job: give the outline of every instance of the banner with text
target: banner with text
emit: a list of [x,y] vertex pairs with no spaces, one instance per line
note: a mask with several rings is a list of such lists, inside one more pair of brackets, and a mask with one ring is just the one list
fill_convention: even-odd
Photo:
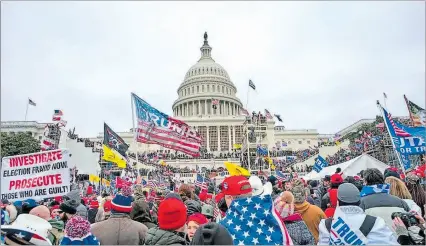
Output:
[[48,198],[67,194],[70,190],[70,153],[68,149],[59,149],[51,151],[41,152],[15,156],[4,157],[2,161],[1,176],[1,199],[8,199],[9,201],[24,200],[31,198]]

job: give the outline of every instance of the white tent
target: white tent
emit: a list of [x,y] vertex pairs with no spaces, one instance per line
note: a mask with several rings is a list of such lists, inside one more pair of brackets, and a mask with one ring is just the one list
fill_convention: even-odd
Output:
[[361,172],[361,170],[365,170],[369,168],[377,168],[383,173],[389,166],[382,162],[374,158],[367,154],[362,155],[357,157],[353,159],[346,162],[323,168],[318,174],[316,171],[312,171],[303,177],[303,179],[308,180],[318,180],[325,177],[326,175],[330,175],[334,174],[337,168],[340,167],[342,171],[342,177],[344,178],[347,176],[354,176]]

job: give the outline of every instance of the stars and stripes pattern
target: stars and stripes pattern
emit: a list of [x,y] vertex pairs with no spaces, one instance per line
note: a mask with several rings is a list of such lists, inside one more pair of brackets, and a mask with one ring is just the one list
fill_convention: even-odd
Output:
[[203,190],[207,190],[208,186],[206,181],[204,177],[200,174],[197,174],[196,180],[195,181],[195,185],[200,187],[202,191]]
[[412,135],[407,132],[403,130],[396,126],[396,125],[393,119],[392,118],[391,114],[385,111],[387,110],[383,109],[385,112],[389,121],[390,122],[393,129],[396,135],[396,136],[403,137],[409,137]]
[[249,87],[250,87],[254,90],[256,90],[256,86],[255,85],[252,81],[253,80],[249,80]]
[[224,218],[220,223],[229,231],[234,241],[234,245],[292,245],[292,241],[283,223],[279,217],[273,205],[272,197],[269,195],[261,195],[259,196],[255,196],[233,200]]
[[240,115],[249,116],[250,115],[248,111],[246,109],[242,108],[240,108]]
[[270,112],[266,109],[265,110],[265,115],[267,119],[273,119],[273,118]]
[[147,187],[153,188],[157,188],[158,186],[157,181],[153,180],[149,180],[147,183]]
[[153,107],[145,101],[132,93],[132,97],[134,101],[137,119],[138,122],[136,138],[137,142],[149,144],[157,144],[166,148],[176,150],[195,157],[200,156],[200,150],[202,138],[198,132],[192,127],[180,120],[173,118]]
[[276,177],[280,182],[284,182],[288,180],[290,178],[284,174],[280,171],[279,170],[275,170]]

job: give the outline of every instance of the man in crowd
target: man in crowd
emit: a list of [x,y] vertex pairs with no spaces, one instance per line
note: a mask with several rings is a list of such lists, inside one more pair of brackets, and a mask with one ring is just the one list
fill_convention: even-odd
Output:
[[376,168],[367,169],[363,174],[364,178],[364,185],[365,185],[361,191],[361,198],[360,207],[364,210],[366,214],[382,218],[390,228],[392,228],[393,222],[391,217],[392,213],[397,212],[408,212],[409,208],[405,201],[395,196],[389,194],[390,188],[388,184],[384,184],[384,176],[381,171]]
[[345,245],[398,245],[396,238],[391,230],[382,218],[368,215],[359,207],[360,203],[360,193],[358,189],[354,184],[346,183],[339,186],[337,194],[337,200],[338,206],[333,217],[321,221],[319,228],[319,245],[337,244],[339,242]]

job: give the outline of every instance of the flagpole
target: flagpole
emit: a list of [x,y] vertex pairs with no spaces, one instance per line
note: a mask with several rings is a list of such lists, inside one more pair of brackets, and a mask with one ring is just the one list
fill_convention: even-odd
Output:
[[385,114],[384,113],[383,109],[379,102],[380,101],[377,101],[377,105],[379,109],[382,114],[382,116],[384,120],[385,125],[388,131],[389,136],[393,147],[394,151],[396,154],[401,167],[405,175],[406,171],[404,165],[401,159],[400,153],[396,150],[396,147],[394,142],[392,138],[392,136],[390,132],[390,129],[387,123]]
[[131,93],[131,98],[132,116],[132,123],[133,129],[132,127],[133,135],[133,143],[136,149],[136,167],[138,170],[138,174],[139,176],[139,172],[138,165],[139,167],[138,154],[138,148],[136,138],[137,135],[135,131],[135,120],[134,103],[133,96]]
[[25,117],[25,122],[27,120],[27,116],[29,105],[29,99],[28,97],[27,103]]
[[247,93],[246,104],[245,108],[248,112],[248,108],[249,96],[250,86],[248,85],[247,89]]

